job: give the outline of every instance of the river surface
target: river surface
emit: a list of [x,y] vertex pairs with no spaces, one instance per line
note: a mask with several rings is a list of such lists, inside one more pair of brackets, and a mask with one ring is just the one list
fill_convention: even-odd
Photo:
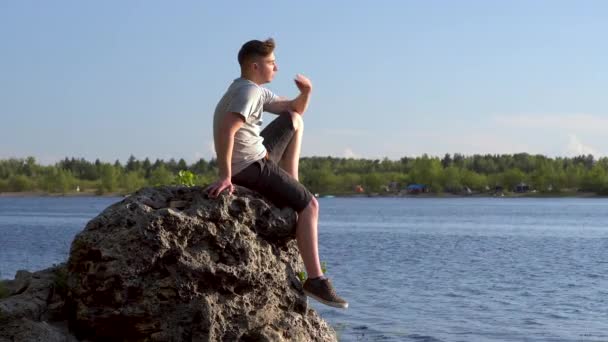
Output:
[[[319,231],[320,255],[327,265],[327,272],[338,292],[351,303],[347,311],[329,308],[310,300],[311,305],[337,330],[341,341],[608,341],[608,199],[561,198],[557,199],[507,198],[322,198]],[[91,218],[120,198],[100,197],[31,197],[27,198],[0,198],[0,278],[12,278],[18,269],[38,270],[65,261],[73,238]]]

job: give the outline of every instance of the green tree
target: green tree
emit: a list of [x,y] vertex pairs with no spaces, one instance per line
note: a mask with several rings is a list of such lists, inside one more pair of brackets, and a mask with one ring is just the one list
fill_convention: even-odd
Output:
[[145,186],[146,182],[142,170],[138,171],[131,171],[121,174],[118,178],[118,183],[121,189],[123,189],[127,193],[131,193],[135,192],[141,188]]
[[30,156],[31,157],[27,157],[24,163],[23,167],[23,171],[26,176],[31,177],[36,177],[39,171],[39,167],[36,163],[35,158]]
[[606,171],[602,165],[596,164],[587,172],[583,178],[581,186],[585,191],[601,192],[608,184],[608,177]]
[[192,165],[191,169],[194,173],[201,174],[206,173],[208,170],[208,164],[205,160],[201,158],[201,159]]
[[120,175],[119,167],[106,163],[102,163],[100,167],[100,176],[101,174],[100,184],[98,189],[98,193],[104,194],[102,193],[115,192],[117,189],[118,181],[119,173]]
[[152,170],[148,182],[152,186],[156,186],[169,185],[173,182],[174,178],[173,174],[163,165]]
[[442,167],[445,169],[451,166],[452,166],[452,159],[450,154],[448,153],[446,153],[444,157],[441,161]]
[[45,176],[43,177],[40,185],[39,186],[46,191],[50,193],[60,193],[65,194],[75,189],[76,178],[73,176],[71,171],[55,167],[50,167],[47,171]]
[[149,177],[151,172],[152,166],[151,162],[150,162],[149,158],[147,158],[142,162],[142,166],[141,167],[144,172],[144,176],[147,180]]
[[536,190],[545,192],[553,188],[553,183],[555,183],[555,173],[552,167],[544,160],[537,163],[535,168],[530,174],[531,186],[535,188]]
[[362,176],[362,180],[363,186],[366,192],[373,193],[377,193],[383,191],[383,190],[387,183],[380,173],[372,172]]
[[480,174],[470,170],[461,170],[461,182],[463,186],[466,186],[475,191],[485,191],[486,186],[488,186],[488,180],[486,175]]
[[313,193],[323,193],[334,192],[337,187],[337,178],[332,171],[327,167],[321,169],[313,170],[309,171],[304,178],[305,184]]
[[360,174],[350,172],[341,175],[337,177],[337,187],[340,192],[350,192],[354,191],[355,187],[358,185],[362,185],[361,176]]
[[551,191],[555,192],[559,192],[560,191],[565,187],[566,181],[566,175],[565,171],[561,168],[556,168],[558,169],[555,169],[554,177],[551,184]]
[[513,191],[514,188],[519,184],[526,181],[526,176],[524,172],[517,168],[512,168],[514,169],[508,169],[508,170],[504,172],[503,177],[504,186],[505,190]]
[[187,171],[189,169],[187,164],[185,160],[182,158],[178,161],[177,165],[177,169],[180,171],[182,170]]
[[208,173],[198,174],[197,174],[194,180],[195,185],[206,187],[207,186],[214,182],[217,178],[217,176],[213,173],[206,172]]
[[[424,184],[430,187],[432,191],[436,192],[441,191],[442,184],[442,171],[443,171],[440,160],[437,158],[430,158],[426,154],[421,157],[416,159],[411,170],[410,175],[413,182]],[[454,165],[456,165],[456,157],[461,155],[455,154],[454,159]]]
[[117,159],[114,164],[115,165],[113,165],[115,169],[119,171],[119,172],[123,170],[123,167],[118,159]]
[[177,163],[175,159],[173,158],[171,158],[168,162],[164,163],[166,168],[171,172],[173,173],[177,173],[178,172],[180,168],[179,168]]
[[141,162],[140,162],[132,155],[130,155],[129,159],[128,159],[124,169],[125,169],[126,172],[139,171],[141,168]]
[[17,192],[30,191],[34,189],[33,183],[30,178],[24,175],[20,174],[16,174],[9,177],[8,182],[8,190],[13,192]]
[[565,171],[566,175],[566,179],[565,186],[571,189],[579,189],[582,185],[583,176],[585,175],[585,170],[583,164],[572,164],[567,166]]
[[455,192],[459,192],[462,190],[461,175],[460,169],[455,167],[451,166],[444,169],[442,173],[442,183],[444,191]]
[[[300,162],[300,180],[313,191],[346,193],[354,191],[355,185],[362,185],[368,192],[378,192],[393,181],[401,187],[413,182],[426,184],[434,191],[450,190],[456,191],[463,186],[479,191],[499,185],[510,191],[520,182],[529,182],[530,186],[541,191],[554,191],[584,189],[601,193],[608,193],[608,158],[595,159],[590,155],[567,158],[560,157],[553,159],[544,156],[522,153],[511,155],[480,155],[466,156],[457,153],[452,156],[446,153],[442,158],[425,156],[414,158],[406,156],[395,162],[387,158],[370,160],[349,158],[319,157],[303,157]],[[93,163],[80,159],[66,157],[53,166],[40,166],[32,156],[24,159],[13,158],[0,160],[0,191],[23,191],[40,190],[65,193],[73,190],[76,185],[89,189],[96,187],[100,193],[119,190],[134,191],[143,185],[144,180],[150,184],[170,184],[173,180],[173,167],[197,173],[192,182],[201,185],[207,185],[216,180],[217,162],[214,158],[207,162],[203,158],[189,168],[183,158],[176,162],[174,158],[166,162],[158,158],[152,166],[148,157],[141,163],[131,155],[123,168],[120,162],[103,163],[98,159]]]

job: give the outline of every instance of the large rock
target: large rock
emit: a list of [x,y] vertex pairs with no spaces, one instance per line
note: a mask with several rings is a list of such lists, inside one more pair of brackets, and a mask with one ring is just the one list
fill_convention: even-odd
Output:
[[163,341],[335,341],[335,333],[308,305],[296,272],[303,270],[295,240],[295,213],[288,209],[281,210],[267,203],[260,195],[238,186],[234,195],[223,195],[216,199],[208,199],[201,188],[163,187],[144,189],[108,208],[88,223],[85,229],[73,241],[67,266],[68,275],[66,307],[71,330],[79,339],[102,340]]
[[216,199],[208,199],[201,188],[161,187],[144,189],[109,207],[88,223],[84,230],[73,241],[68,262],[39,272],[18,271],[15,280],[0,282],[0,291],[9,297],[0,300],[0,342],[25,341],[66,342],[79,341],[336,341],[335,332],[308,305],[296,272],[303,270],[295,240],[295,213],[288,209],[281,210],[269,204],[259,195],[239,186],[233,195],[225,194]]

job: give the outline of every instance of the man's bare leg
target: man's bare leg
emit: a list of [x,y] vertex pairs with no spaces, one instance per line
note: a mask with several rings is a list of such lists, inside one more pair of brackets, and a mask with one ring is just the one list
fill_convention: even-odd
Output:
[[298,214],[298,218],[296,228],[296,236],[297,244],[309,278],[315,278],[323,275],[319,259],[318,248],[318,231],[317,227],[319,210],[318,201],[313,197],[308,206]]
[[279,163],[280,167],[291,175],[294,179],[299,180],[299,163],[302,140],[304,125],[300,114],[293,112],[282,114],[283,115],[290,115],[294,126],[295,132],[290,142],[286,148]]
[[[296,229],[296,238],[299,250],[306,268],[308,277],[315,278],[323,275],[320,264],[318,252],[318,222],[319,208],[318,201],[313,197],[311,201],[305,209],[298,213],[298,217]],[[293,112],[282,114],[283,115],[290,115],[294,126],[295,132],[290,142],[286,148],[280,161],[279,166],[293,177],[294,179],[299,180],[298,173],[302,138],[303,134],[303,121],[300,114]]]
[[[303,290],[306,295],[315,299],[329,306],[340,308],[348,308],[348,302],[338,296],[328,278],[322,277],[323,273],[320,263],[318,249],[318,231],[319,203],[313,196],[307,207],[298,213],[296,228],[296,237],[298,248],[307,272],[308,278],[303,285]],[[303,132],[303,122],[300,114],[291,112],[293,113],[282,115],[290,115],[294,126],[295,132],[280,161],[279,166],[291,175],[294,179],[298,180],[298,172],[300,152]]]
[[317,227],[319,207],[317,199],[313,197],[305,209],[301,211],[297,223],[296,236],[298,247],[308,274],[308,278],[303,285],[303,292],[309,297],[311,297],[327,305],[338,308],[346,309],[349,305],[347,301],[337,295],[329,279],[324,277],[320,264],[318,254]]

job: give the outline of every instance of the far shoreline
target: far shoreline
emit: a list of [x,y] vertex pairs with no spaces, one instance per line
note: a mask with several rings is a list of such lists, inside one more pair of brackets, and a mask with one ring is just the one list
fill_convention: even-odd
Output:
[[[608,198],[608,195],[601,195],[593,193],[567,193],[563,194],[545,193],[512,193],[501,195],[497,195],[488,193],[468,194],[437,193],[433,194],[368,194],[360,195],[362,194],[346,195],[332,195],[333,197],[340,198],[418,198],[444,198],[448,199],[471,198]],[[320,198],[326,198],[323,194],[317,197]]]
[[44,197],[125,197],[125,195],[118,193],[111,193],[97,194],[94,192],[82,192],[60,193],[37,192],[35,191],[28,191],[26,192],[0,192],[0,198],[9,198]]
[[[503,196],[490,193],[458,194],[448,193],[433,193],[411,194],[387,193],[380,193],[360,194],[356,193],[348,194],[321,194],[315,197],[322,199],[341,198],[443,198],[448,199],[471,198],[545,198],[549,199],[558,198],[608,198],[608,196],[589,192],[544,193],[537,193],[530,192],[526,193],[508,193]],[[99,197],[103,198],[118,197],[126,197],[130,195],[118,192],[99,194],[92,192],[47,193],[49,192],[27,191],[25,192],[0,192],[0,198],[21,198],[48,197],[52,198],[61,197]]]
[[341,198],[440,198],[451,199],[474,198],[535,198],[540,199],[545,198],[549,199],[566,198],[608,198],[608,195],[601,195],[593,193],[588,193],[568,193],[564,194],[542,193],[516,193],[506,194],[503,196],[486,193],[472,194],[468,195],[447,193],[431,194],[351,194],[323,194],[315,197],[322,199]]

